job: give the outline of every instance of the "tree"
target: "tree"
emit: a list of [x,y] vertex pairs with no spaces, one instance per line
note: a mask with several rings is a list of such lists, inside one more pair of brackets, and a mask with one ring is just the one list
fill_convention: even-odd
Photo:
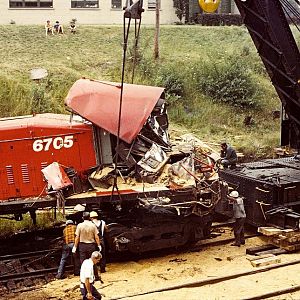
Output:
[[159,21],[160,13],[159,15],[160,5],[160,0],[156,0],[156,20],[155,25],[156,23],[155,30],[154,47],[154,58],[157,59],[159,58],[159,25],[160,27]]
[[184,18],[184,22],[187,22],[189,19],[189,0],[173,0],[174,6],[176,10],[175,12],[181,23]]

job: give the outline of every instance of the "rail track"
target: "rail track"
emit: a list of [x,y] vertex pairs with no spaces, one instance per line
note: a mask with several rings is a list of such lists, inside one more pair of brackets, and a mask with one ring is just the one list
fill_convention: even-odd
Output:
[[[53,280],[57,271],[61,254],[61,248],[53,248],[55,249],[42,250],[4,255],[0,256],[0,294],[21,292],[32,289],[36,286],[41,285]],[[191,245],[175,249],[166,249],[154,252],[144,253],[138,256],[132,254],[120,255],[109,257],[110,262],[120,261],[136,260],[167,255],[176,252],[195,252],[208,247],[224,245],[233,241],[233,238],[223,238],[218,236],[217,238],[203,240],[195,245],[191,246]],[[251,234],[245,237],[250,238],[258,234]],[[72,266],[66,266],[66,271],[71,270]],[[213,232],[216,233],[219,229],[222,233],[222,227]]]
[[[18,292],[29,289],[37,285],[44,284],[54,279],[54,276],[57,270],[61,253],[60,247],[55,249],[22,253],[0,256],[0,294],[3,294],[13,292]],[[67,266],[67,270],[71,268],[71,266]]]

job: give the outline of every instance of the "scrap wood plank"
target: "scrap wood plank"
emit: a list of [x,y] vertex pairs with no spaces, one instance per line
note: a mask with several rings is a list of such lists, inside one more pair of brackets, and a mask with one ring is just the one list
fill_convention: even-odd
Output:
[[250,262],[253,261],[260,259],[271,257],[273,257],[276,255],[272,254],[266,254],[258,256],[256,255],[248,255],[247,254],[246,259],[250,261]]
[[263,255],[270,254],[276,255],[285,254],[287,253],[287,250],[279,248],[274,248],[276,249],[272,249],[264,251],[258,252],[255,254],[257,258],[258,255],[259,257]]
[[277,248],[277,246],[270,244],[265,244],[267,245],[263,245],[249,248],[246,249],[246,254],[254,255],[258,252],[269,250]]
[[278,247],[280,247],[280,238],[276,237],[271,237],[269,240],[269,242]]
[[283,231],[282,229],[282,234],[287,237],[291,237],[297,235],[295,236],[299,235],[299,231],[295,231],[294,229],[284,229]]
[[282,246],[282,248],[290,252],[298,250],[300,250],[300,245],[299,243],[297,244],[291,244],[284,246]]
[[271,264],[280,263],[281,261],[281,259],[280,258],[276,256],[271,256],[273,257],[270,257],[254,260],[251,261],[252,266],[257,267],[266,266]]
[[258,230],[258,232],[262,233],[262,234],[267,236],[271,236],[275,235],[280,234],[282,233],[282,229],[281,229],[274,227],[259,227]]
[[292,243],[299,242],[300,240],[300,234],[295,234],[292,236],[287,237],[287,240]]

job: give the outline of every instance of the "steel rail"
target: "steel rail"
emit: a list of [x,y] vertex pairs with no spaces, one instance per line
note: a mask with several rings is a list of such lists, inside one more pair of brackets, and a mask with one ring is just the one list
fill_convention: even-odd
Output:
[[[33,271],[29,272],[25,272],[13,274],[8,274],[0,276],[0,283],[5,283],[10,280],[21,280],[27,278],[33,278],[42,277],[52,273],[54,274],[56,273],[58,268],[56,267],[54,268],[50,268]],[[70,270],[74,267],[69,265],[65,267],[65,270]]]
[[240,299],[242,300],[255,300],[266,299],[272,297],[281,295],[290,293],[295,292],[300,290],[300,285],[296,285],[289,288],[282,289],[273,291],[268,293],[262,294],[256,296],[245,298]]
[[0,256],[0,261],[7,261],[15,259],[26,259],[40,255],[44,256],[51,252],[55,253],[56,252],[61,251],[61,248],[53,248],[55,249],[41,250],[32,252],[28,252],[12,254]]

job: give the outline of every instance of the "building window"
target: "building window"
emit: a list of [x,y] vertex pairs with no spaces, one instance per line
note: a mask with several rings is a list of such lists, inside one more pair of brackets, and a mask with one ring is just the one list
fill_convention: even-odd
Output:
[[71,0],[71,8],[99,8],[99,1],[97,0]]
[[[156,9],[156,4],[157,0],[148,0],[148,9]],[[160,1],[158,1],[159,9],[160,7]]]
[[12,8],[52,8],[53,6],[53,0],[9,0],[9,7]]
[[122,0],[113,0],[111,1],[112,5],[111,7],[114,9],[121,9],[122,7]]

